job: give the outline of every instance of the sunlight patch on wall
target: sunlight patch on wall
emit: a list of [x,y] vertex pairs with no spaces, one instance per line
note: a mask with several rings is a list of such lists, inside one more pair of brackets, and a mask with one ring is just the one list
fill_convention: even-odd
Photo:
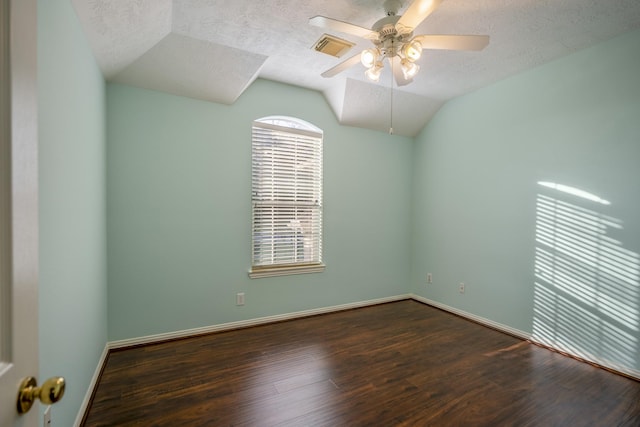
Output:
[[638,363],[640,324],[640,257],[635,253],[624,248],[622,242],[615,237],[624,229],[621,221],[600,211],[609,207],[610,202],[594,194],[572,187],[541,180],[536,209],[536,231],[534,313],[533,338],[542,343],[590,360],[609,365],[632,367]]
[[593,194],[577,188],[561,184],[551,182],[543,181],[538,182],[539,185],[558,190],[565,193],[570,194],[589,200],[600,203],[606,205],[610,205],[610,202],[599,197]]

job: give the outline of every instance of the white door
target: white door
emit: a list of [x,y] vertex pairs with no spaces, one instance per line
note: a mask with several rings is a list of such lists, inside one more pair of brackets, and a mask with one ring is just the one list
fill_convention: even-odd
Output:
[[0,171],[0,427],[35,427],[38,423],[38,404],[25,415],[17,415],[18,386],[23,378],[29,376],[37,377],[38,360],[37,299],[38,234],[37,175],[37,102],[36,87],[37,29],[36,0],[0,0]]

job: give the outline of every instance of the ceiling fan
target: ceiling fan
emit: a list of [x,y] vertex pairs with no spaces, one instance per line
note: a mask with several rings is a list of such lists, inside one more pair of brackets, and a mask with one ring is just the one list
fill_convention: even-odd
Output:
[[387,16],[374,23],[371,29],[342,21],[322,16],[310,17],[309,24],[323,28],[338,31],[371,40],[374,44],[374,48],[366,49],[322,73],[322,77],[332,77],[360,62],[367,68],[365,73],[370,80],[378,81],[383,68],[383,60],[387,58],[391,66],[396,81],[399,86],[409,84],[420,68],[416,61],[420,58],[423,49],[469,50],[478,51],[483,49],[489,44],[489,36],[483,35],[413,35],[414,29],[438,7],[443,0],[414,0],[402,15],[397,14],[403,2],[399,0],[385,0],[384,7]]

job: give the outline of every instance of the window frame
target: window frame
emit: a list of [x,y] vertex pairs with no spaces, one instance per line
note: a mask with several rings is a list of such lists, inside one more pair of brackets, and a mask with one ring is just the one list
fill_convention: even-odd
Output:
[[[309,122],[294,117],[282,116],[269,116],[252,121],[252,133],[251,202],[252,206],[251,221],[251,267],[248,274],[252,278],[258,278],[297,274],[316,273],[324,271],[325,265],[322,260],[323,220],[323,131]],[[264,196],[264,192],[260,191],[263,177],[257,165],[263,160],[258,154],[260,143],[264,144],[264,136],[273,132],[281,132],[286,138],[280,142],[295,144],[294,152],[298,153],[298,142],[304,151],[309,149],[304,147],[305,142],[301,141],[295,142],[298,137],[308,140],[313,139],[312,143],[317,144],[312,150],[314,163],[312,167],[313,203],[297,201],[297,189],[308,186],[308,180],[301,184],[296,180],[294,201],[277,198],[274,193],[287,192],[284,188],[274,184],[269,198],[265,200],[257,195]],[[271,206],[272,212],[280,210],[296,211],[294,214],[283,212],[281,218],[289,220],[292,214],[297,222],[299,210],[309,209],[309,214],[313,219],[309,220],[312,252],[312,260],[305,260],[281,263],[256,263],[257,229],[261,223],[255,217],[262,215],[266,206]],[[282,229],[272,230],[267,235],[267,239],[275,240],[283,236]],[[272,244],[271,256],[275,258],[276,246]],[[276,223],[277,214],[273,214],[272,223]],[[291,188],[291,180],[283,187]],[[266,173],[274,173],[273,169],[267,169]],[[284,208],[289,205],[292,209]],[[307,197],[309,192],[305,189]],[[269,257],[269,252],[264,253]]]

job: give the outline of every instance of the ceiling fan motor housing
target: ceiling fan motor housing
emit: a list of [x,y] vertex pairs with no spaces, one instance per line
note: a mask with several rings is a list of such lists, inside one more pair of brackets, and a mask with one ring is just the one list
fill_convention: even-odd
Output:
[[372,31],[379,33],[379,38],[373,42],[387,58],[393,57],[397,55],[401,46],[413,36],[413,32],[405,33],[399,33],[395,25],[402,16],[390,15],[377,21],[372,27]]

